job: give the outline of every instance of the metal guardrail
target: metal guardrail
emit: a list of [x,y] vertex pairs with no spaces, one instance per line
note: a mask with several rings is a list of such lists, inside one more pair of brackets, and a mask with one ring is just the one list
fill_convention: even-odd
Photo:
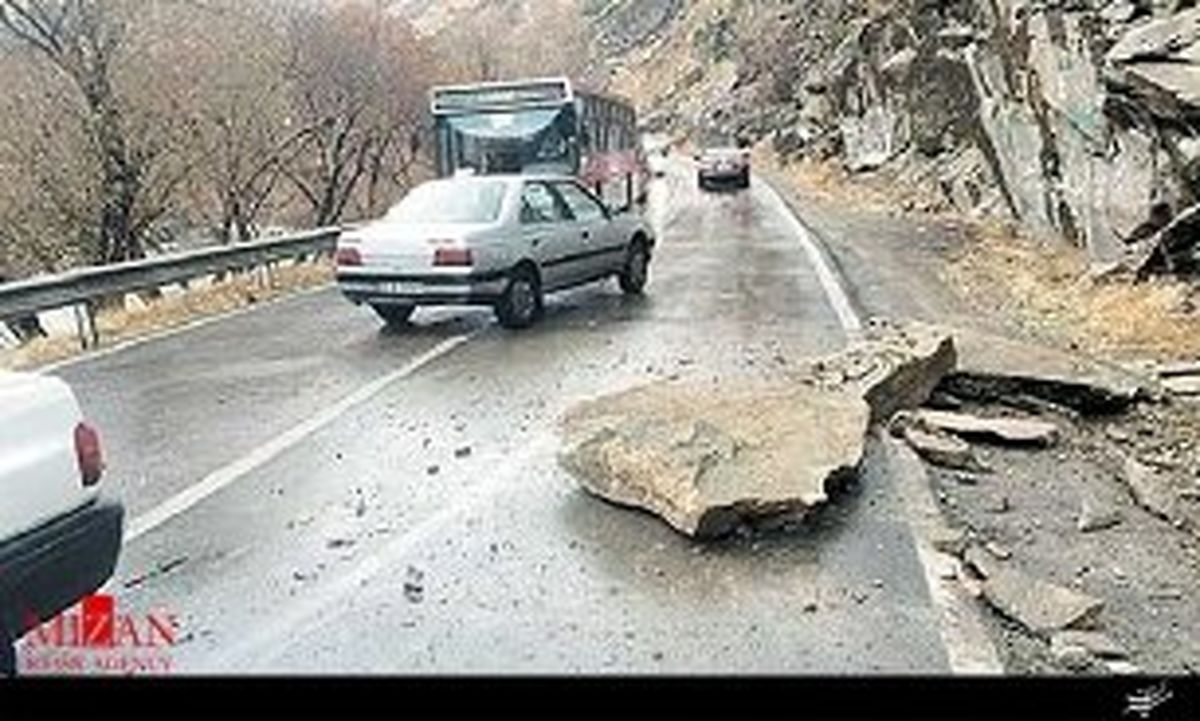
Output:
[[[278,261],[333,251],[343,228],[324,228],[298,234],[225,246],[207,248],[165,256],[104,266],[78,268],[59,274],[42,276],[0,284],[0,320],[11,319],[41,311],[72,306],[84,306],[87,310],[93,345],[97,340],[93,314],[95,299],[163,287],[218,273],[255,268]],[[80,322],[81,338],[86,349],[89,342]]]

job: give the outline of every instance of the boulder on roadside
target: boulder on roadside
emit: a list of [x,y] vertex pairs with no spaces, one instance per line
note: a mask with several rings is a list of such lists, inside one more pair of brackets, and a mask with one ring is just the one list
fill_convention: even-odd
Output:
[[825,502],[833,488],[855,474],[864,455],[866,436],[873,420],[888,417],[898,409],[920,405],[955,361],[952,339],[919,325],[873,322],[862,339],[838,354],[806,362],[776,380],[747,379],[717,383],[660,382],[579,404],[567,411],[561,423],[566,447],[558,461],[588,492],[618,504],[650,510],[685,535],[701,537],[721,536],[741,526],[802,519],[808,510]]

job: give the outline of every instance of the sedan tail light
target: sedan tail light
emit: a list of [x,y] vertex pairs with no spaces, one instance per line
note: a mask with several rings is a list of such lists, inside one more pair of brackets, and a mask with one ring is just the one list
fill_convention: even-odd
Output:
[[361,253],[356,247],[345,246],[337,248],[335,255],[335,263],[339,266],[359,266],[363,265]]
[[436,248],[434,255],[434,266],[469,266],[473,265],[473,259],[471,250],[464,248]]
[[99,482],[103,474],[104,468],[103,455],[99,435],[96,430],[86,423],[81,422],[76,425],[74,433],[74,444],[82,483],[86,487],[92,486]]

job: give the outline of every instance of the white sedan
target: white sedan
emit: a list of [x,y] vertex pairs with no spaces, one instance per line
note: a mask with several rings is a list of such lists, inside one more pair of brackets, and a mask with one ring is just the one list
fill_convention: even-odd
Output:
[[0,372],[0,620],[0,676],[13,676],[17,668],[12,644],[36,624],[49,620],[101,587],[113,574],[122,541],[124,510],[119,502],[101,496],[103,458],[98,433],[83,420],[80,407],[71,389],[61,379],[33,374]]
[[655,241],[651,227],[636,214],[614,212],[574,179],[566,176],[467,176],[430,181],[415,188],[382,219],[342,235],[336,252],[338,285],[345,296],[356,304],[369,304],[388,324],[404,324],[420,305],[492,305],[501,324],[520,329],[533,323],[541,314],[546,293],[616,276],[625,294],[642,294]]

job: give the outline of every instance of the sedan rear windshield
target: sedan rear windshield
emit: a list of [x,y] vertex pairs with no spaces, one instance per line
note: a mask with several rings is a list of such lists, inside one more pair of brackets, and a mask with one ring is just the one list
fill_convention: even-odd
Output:
[[489,181],[449,182],[440,181],[425,184],[416,188],[388,212],[386,219],[391,222],[406,223],[486,223],[495,221],[499,217],[507,185],[503,182]]

